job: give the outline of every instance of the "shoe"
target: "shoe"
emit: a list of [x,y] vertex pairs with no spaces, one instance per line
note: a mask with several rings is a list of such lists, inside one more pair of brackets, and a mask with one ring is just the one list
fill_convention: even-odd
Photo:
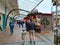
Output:
[[35,45],[35,41],[33,42],[34,44]]
[[24,45],[23,43],[22,45]]
[[30,39],[30,44],[32,44],[32,41]]

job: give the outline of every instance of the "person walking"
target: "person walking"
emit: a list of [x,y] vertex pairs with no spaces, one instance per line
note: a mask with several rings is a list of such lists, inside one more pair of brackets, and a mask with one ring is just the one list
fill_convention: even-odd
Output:
[[24,21],[22,21],[22,26],[21,24],[22,28],[22,37],[21,35],[22,39],[22,45],[24,45],[25,41],[26,31],[26,25]]
[[30,21],[29,25],[30,27],[29,26],[30,30],[29,33],[30,43],[32,43],[32,39],[35,45],[35,24],[31,18]]
[[17,21],[17,23],[19,26],[20,29],[21,21],[19,21],[21,20]]
[[26,30],[29,31],[30,29],[30,25],[29,27],[30,20],[27,20],[26,23]]
[[10,23],[9,23],[11,35],[13,34],[14,24],[14,22],[10,21]]

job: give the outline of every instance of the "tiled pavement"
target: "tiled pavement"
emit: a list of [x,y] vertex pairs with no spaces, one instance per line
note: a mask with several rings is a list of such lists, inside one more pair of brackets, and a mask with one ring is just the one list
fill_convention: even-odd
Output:
[[[21,28],[18,27],[18,25],[15,25],[14,31],[13,35],[10,35],[10,30],[2,31],[0,33],[0,44],[5,43],[11,43],[18,42],[22,42],[21,37],[21,32],[22,34]],[[29,36],[28,31],[25,37],[25,41],[28,42],[29,40]],[[43,41],[43,40],[36,36],[35,41],[41,41],[39,42]]]
[[[36,34],[36,35],[44,40],[44,41],[41,42],[37,41],[36,41],[35,45],[51,45],[55,45],[53,42],[47,39],[41,35],[37,33]],[[22,45],[22,42],[18,42],[14,43],[5,43],[1,45]],[[24,45],[34,45],[33,43],[31,44],[29,42],[25,42]]]
[[[17,27],[19,26],[17,24],[14,29],[14,34],[12,35],[10,35],[9,30],[4,31],[0,32],[0,45],[22,45],[22,44],[21,40],[22,42],[21,37],[21,28]],[[45,37],[44,36],[37,33],[36,34],[36,40],[35,38],[36,44],[35,45],[54,45],[54,43],[50,40],[49,40]],[[29,37],[28,32],[25,39],[26,39],[26,43],[25,41],[24,45],[34,45],[34,44],[30,44],[29,42],[29,38],[27,37]]]
[[54,42],[54,31],[50,32],[52,33],[45,34],[41,34],[42,36],[51,41]]
[[43,39],[45,43],[45,45],[55,45],[53,41],[52,43],[52,40],[55,40],[50,37],[51,39],[51,40],[47,38],[46,39],[47,35],[46,37],[42,35],[36,33],[36,35],[37,35]]
[[[18,43],[14,43],[6,44],[1,44],[4,45],[22,45],[22,43],[16,42]],[[47,43],[43,42],[36,42],[36,44],[35,45],[45,45]],[[29,42],[25,42],[24,45],[34,45],[33,43],[31,44]]]

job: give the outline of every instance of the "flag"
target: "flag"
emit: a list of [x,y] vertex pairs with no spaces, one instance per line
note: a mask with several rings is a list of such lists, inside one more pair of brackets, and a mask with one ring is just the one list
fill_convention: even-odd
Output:
[[54,15],[54,12],[52,10],[52,15]]

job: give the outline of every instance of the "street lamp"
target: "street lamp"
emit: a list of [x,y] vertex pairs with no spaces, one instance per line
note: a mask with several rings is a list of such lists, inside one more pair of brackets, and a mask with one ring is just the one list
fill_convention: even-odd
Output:
[[4,13],[5,17],[5,20],[3,28],[5,29],[6,27],[7,22],[6,24],[6,19],[7,13],[6,15],[7,11],[6,13],[7,6],[6,5],[6,0],[5,1],[5,15]]
[[38,5],[42,3],[42,1],[43,1],[45,0],[41,0],[31,11],[35,9]]
[[54,43],[57,45],[58,45],[58,33],[57,22],[57,16],[58,18],[57,11],[58,1],[56,0],[54,1],[56,5],[56,28],[55,26],[56,29],[54,31]]
[[5,14],[6,16],[6,11],[7,7],[6,4],[6,0],[5,1]]

